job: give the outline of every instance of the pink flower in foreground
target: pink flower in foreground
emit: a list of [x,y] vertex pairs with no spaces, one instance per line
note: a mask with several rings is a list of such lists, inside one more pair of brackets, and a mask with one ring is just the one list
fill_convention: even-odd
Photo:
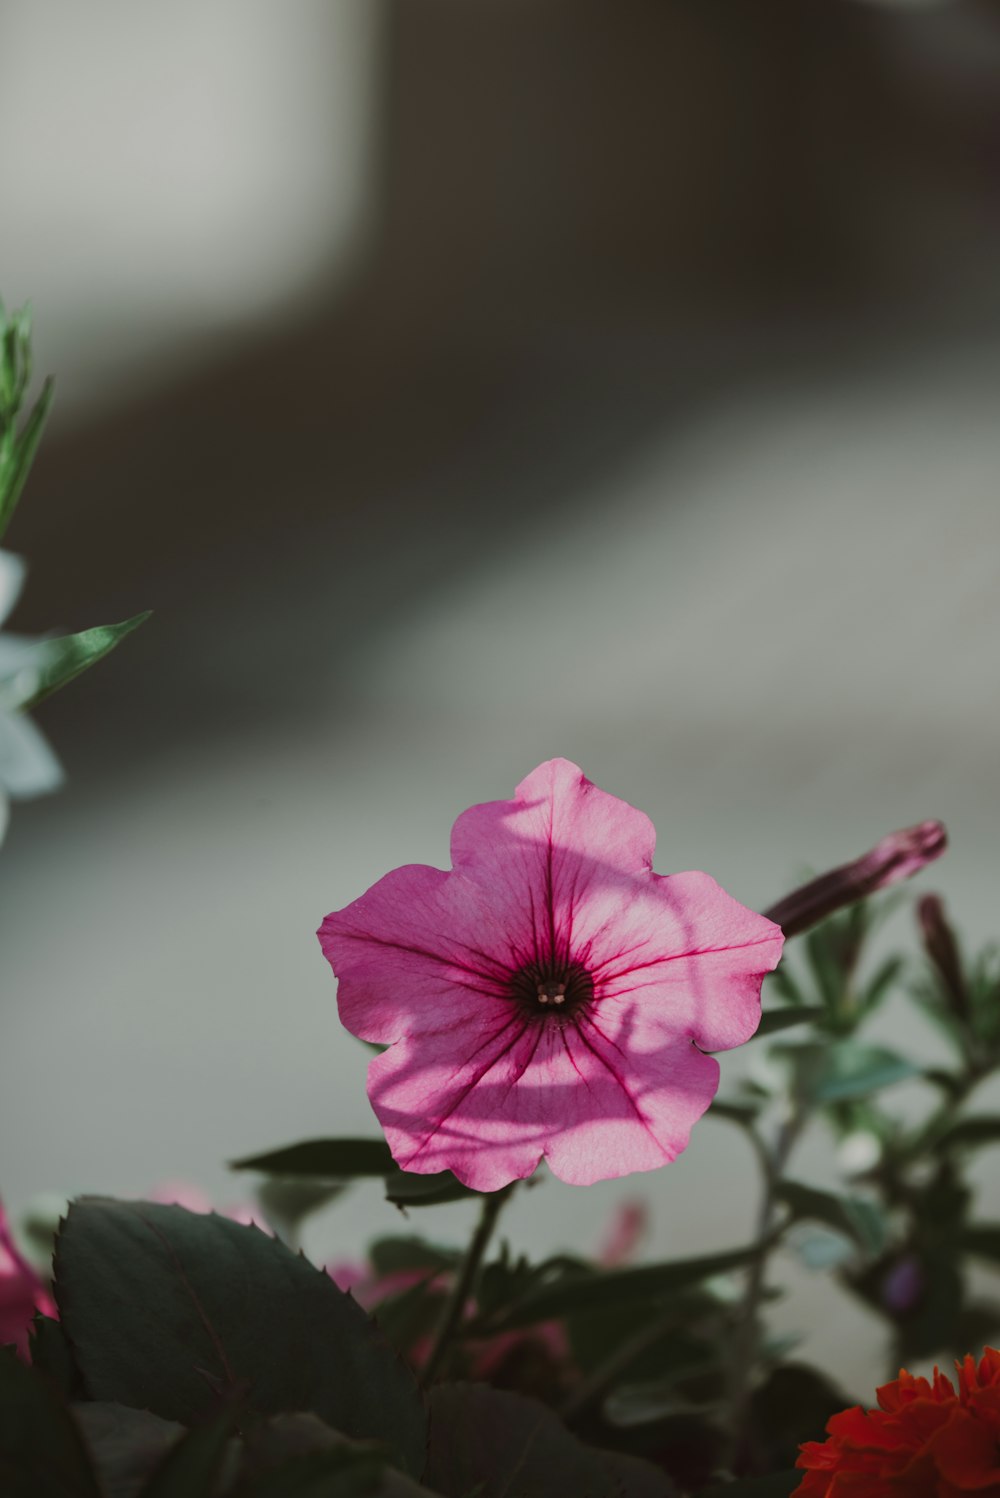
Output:
[[748,1041],[760,1021],[760,981],[779,961],[783,934],[772,922],[738,904],[705,873],[653,874],[654,828],[645,815],[590,783],[574,764],[553,759],[526,777],[512,801],[476,805],[459,817],[452,832],[452,872],[416,865],[395,869],[348,907],[325,918],[318,937],[339,981],[341,1022],[361,1039],[389,1045],[368,1070],[368,1094],[396,1161],[410,1172],[449,1170],[470,1187],[489,1192],[532,1173],[543,1156],[561,1179],[579,1185],[660,1166],[676,1158],[718,1087],[718,1063],[702,1052],[726,1049]]
[[22,1357],[27,1356],[29,1331],[36,1311],[50,1317],[57,1316],[56,1307],[38,1275],[22,1257],[13,1242],[2,1204],[0,1204],[0,1346],[13,1343]]

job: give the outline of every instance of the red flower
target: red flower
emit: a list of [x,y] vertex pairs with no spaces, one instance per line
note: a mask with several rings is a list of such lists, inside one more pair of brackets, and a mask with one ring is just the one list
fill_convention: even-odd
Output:
[[827,1426],[828,1440],[803,1444],[797,1466],[807,1470],[794,1498],[957,1498],[973,1492],[979,1498],[1000,1498],[1000,1352],[987,1348],[978,1366],[970,1355],[957,1368],[959,1390],[935,1368],[932,1382],[901,1370],[900,1377],[877,1391],[879,1408],[866,1411],[857,1406],[832,1417]]

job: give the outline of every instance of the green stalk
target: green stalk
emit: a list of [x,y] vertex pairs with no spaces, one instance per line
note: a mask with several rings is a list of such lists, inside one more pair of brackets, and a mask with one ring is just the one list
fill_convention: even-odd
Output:
[[466,1304],[477,1277],[501,1210],[513,1187],[509,1187],[483,1196],[479,1222],[458,1270],[454,1285],[443,1310],[434,1338],[432,1348],[422,1374],[422,1383],[429,1386],[444,1366],[463,1318]]

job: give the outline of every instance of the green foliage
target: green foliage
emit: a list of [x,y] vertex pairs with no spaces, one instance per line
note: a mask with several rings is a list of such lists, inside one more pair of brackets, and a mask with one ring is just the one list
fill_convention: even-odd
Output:
[[369,1259],[375,1274],[380,1277],[413,1271],[435,1273],[453,1269],[459,1261],[460,1256],[457,1251],[429,1243],[418,1235],[385,1237],[374,1241],[369,1248]]
[[74,1421],[81,1431],[103,1491],[111,1498],[145,1498],[145,1484],[185,1434],[183,1427],[176,1422],[164,1420],[148,1411],[134,1409],[112,1402],[89,1401],[74,1403],[71,1408]]
[[232,1402],[210,1418],[190,1429],[171,1447],[142,1490],[142,1498],[213,1498],[239,1412],[237,1404]]
[[806,1023],[819,1023],[824,1019],[825,1011],[822,1007],[796,1004],[782,1009],[774,1009],[763,1013],[760,1024],[755,1034],[755,1039],[766,1037],[790,1027]]
[[69,1399],[82,1397],[83,1391],[81,1378],[60,1322],[37,1313],[32,1324],[29,1342],[31,1363],[38,1370]]
[[425,1481],[446,1498],[467,1498],[474,1492],[481,1498],[551,1498],[558,1494],[572,1494],[576,1498],[668,1498],[673,1490],[667,1479],[648,1464],[605,1455],[581,1444],[546,1406],[525,1397],[475,1384],[439,1384],[430,1393],[430,1437]]
[[296,1246],[299,1229],[306,1218],[334,1201],[343,1189],[342,1184],[276,1176],[268,1178],[257,1187],[256,1196],[268,1223],[280,1238],[292,1246]]
[[776,1187],[776,1198],[790,1209],[792,1220],[810,1219],[820,1222],[851,1239],[865,1256],[874,1257],[883,1251],[886,1243],[888,1227],[883,1213],[873,1201],[855,1196],[844,1196],[812,1187],[802,1183],[785,1180]]
[[31,313],[27,307],[9,316],[0,302],[0,540],[6,530],[25,485],[40,442],[52,400],[52,381],[46,381],[39,397],[19,431],[18,421],[31,379]]
[[380,1177],[384,1180],[387,1200],[402,1208],[437,1205],[481,1194],[464,1185],[449,1171],[424,1175],[400,1170],[393,1160],[387,1144],[382,1140],[354,1139],[329,1139],[308,1141],[231,1162],[231,1169],[252,1170],[293,1179],[309,1179],[343,1183],[358,1179]]
[[388,1201],[402,1208],[408,1208],[438,1205],[478,1195],[473,1189],[464,1185],[449,1171],[440,1172],[423,1175],[395,1169],[385,1176],[385,1194]]
[[261,1415],[308,1408],[350,1437],[381,1439],[398,1465],[418,1475],[424,1446],[424,1411],[413,1380],[358,1306],[328,1276],[258,1230],[213,1215],[201,1216],[174,1206],[86,1199],[72,1206],[56,1245],[56,1285],[60,1314],[88,1392],[94,1398],[121,1402],[187,1424],[204,1418],[216,1396],[244,1394],[250,1408]]
[[751,1447],[752,1470],[763,1472],[792,1468],[798,1456],[800,1443],[812,1440],[823,1441],[827,1421],[853,1401],[827,1377],[804,1363],[785,1363],[771,1371],[766,1379],[753,1392],[750,1407],[749,1436]]
[[697,1498],[787,1498],[801,1484],[803,1472],[792,1469],[762,1477],[742,1478],[728,1483],[715,1485],[702,1491]]
[[6,1498],[103,1498],[81,1435],[57,1389],[37,1370],[21,1364],[11,1348],[0,1348],[0,1490]]
[[33,709],[53,693],[74,679],[109,654],[125,637],[136,629],[151,616],[151,611],[144,611],[119,624],[94,627],[75,634],[47,639],[38,675],[38,683],[32,695],[21,706],[26,710]]
[[348,1138],[307,1141],[272,1151],[231,1161],[231,1169],[259,1171],[266,1174],[290,1177],[313,1177],[334,1181],[387,1176],[396,1168],[385,1140]]
[[639,1302],[646,1306],[715,1277],[747,1266],[761,1253],[759,1244],[720,1253],[624,1269],[565,1274],[552,1283],[530,1288],[511,1303],[491,1324],[491,1330],[520,1327],[579,1311]]
[[[0,302],[0,541],[5,533],[24,488],[40,442],[52,401],[52,380],[46,381],[41,393],[24,422],[20,418],[31,380],[31,316],[28,307],[9,315]],[[29,710],[108,654],[120,641],[149,617],[148,611],[115,625],[93,627],[79,633],[38,641],[36,679],[27,696],[13,704],[20,710]]]
[[798,1044],[783,1043],[774,1047],[773,1054],[787,1064],[791,1070],[793,1091],[802,1104],[812,1106],[845,1102],[866,1097],[885,1088],[922,1075],[919,1067],[885,1047],[864,1045],[852,1040]]
[[384,1485],[385,1465],[375,1453],[346,1449],[307,1453],[240,1487],[237,1498],[374,1498],[378,1495],[399,1494],[401,1498],[424,1491],[407,1482],[400,1485]]

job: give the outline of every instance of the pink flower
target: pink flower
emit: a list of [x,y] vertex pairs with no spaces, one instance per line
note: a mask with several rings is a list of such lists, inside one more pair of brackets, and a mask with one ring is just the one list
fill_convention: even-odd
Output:
[[655,1168],[675,1159],[718,1088],[719,1064],[706,1054],[748,1041],[759,1023],[761,980],[779,960],[783,935],[773,923],[741,906],[704,873],[653,874],[654,829],[645,815],[594,786],[569,762],[555,759],[538,767],[518,788],[514,800],[474,806],[459,818],[452,832],[452,872],[414,864],[392,871],[351,905],[325,918],[318,936],[338,979],[340,1019],[354,1035],[390,1047],[370,1064],[367,1092],[398,1164],[419,1174],[449,1169],[472,1188],[491,1192],[532,1173],[544,1155],[555,1175],[576,1185]]
[[41,1279],[19,1253],[13,1242],[2,1204],[0,1202],[0,1346],[13,1343],[22,1357],[27,1356],[29,1331],[36,1310],[49,1317],[57,1316],[56,1308]]

